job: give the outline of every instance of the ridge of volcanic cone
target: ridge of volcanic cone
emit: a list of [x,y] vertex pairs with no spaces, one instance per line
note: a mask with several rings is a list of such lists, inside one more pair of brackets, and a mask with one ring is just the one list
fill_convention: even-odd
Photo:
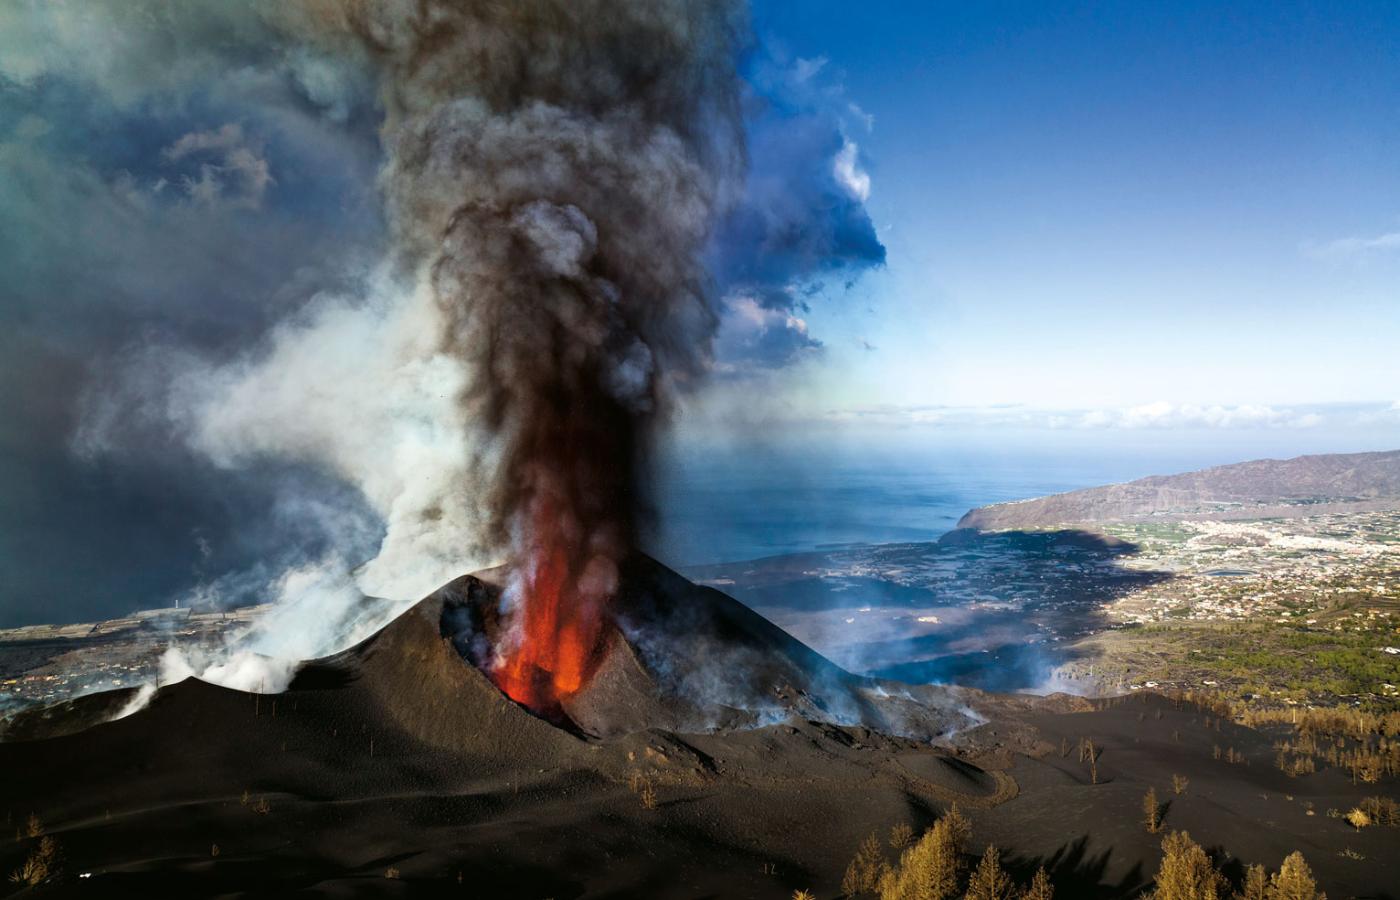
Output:
[[[619,585],[601,626],[601,658],[587,683],[549,707],[530,712],[581,737],[605,739],[652,728],[686,732],[714,732],[772,724],[791,719],[811,719],[864,726],[930,741],[969,724],[959,689],[889,684],[847,672],[737,600],[713,588],[697,585],[643,554],[634,554],[619,565]],[[463,659],[489,676],[496,657],[494,646],[507,625],[500,603],[504,571],[498,569],[456,579],[433,595],[441,604],[440,632]]]

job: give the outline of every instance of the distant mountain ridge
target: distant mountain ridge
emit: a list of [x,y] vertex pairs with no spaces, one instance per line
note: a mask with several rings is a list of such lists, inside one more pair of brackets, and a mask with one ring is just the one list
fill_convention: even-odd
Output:
[[971,510],[960,519],[956,528],[988,531],[1035,528],[1069,524],[1099,524],[1117,521],[1250,518],[1379,510],[1400,507],[1400,450],[1376,452],[1301,456],[1284,460],[1265,459],[1214,467],[1176,475],[1152,476],[1127,483],[1084,489],[1033,499],[991,505]]

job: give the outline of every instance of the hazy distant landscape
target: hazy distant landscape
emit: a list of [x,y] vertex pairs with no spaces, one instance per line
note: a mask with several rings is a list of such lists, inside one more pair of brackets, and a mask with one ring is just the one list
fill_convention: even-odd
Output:
[[[731,594],[848,670],[917,683],[956,683],[997,690],[1113,695],[1145,688],[1200,689],[1276,704],[1394,703],[1400,696],[1400,452],[1248,464],[965,511],[958,529],[924,542],[859,541],[840,548],[687,568],[686,575]],[[167,644],[209,648],[256,619],[258,607],[232,612],[166,609],[104,623],[0,631],[0,673],[11,706],[60,700],[77,693],[137,684],[154,676]],[[989,476],[960,491],[899,493],[898,471],[878,491],[851,478],[852,503],[870,502],[868,515],[927,516],[931,531],[948,518],[945,506],[972,491],[1014,492],[1020,481]],[[752,498],[771,528],[797,517],[801,496],[787,513],[764,503],[762,496]],[[791,528],[793,541],[814,532]]]
[[1208,688],[1269,703],[1389,705],[1400,693],[1400,453],[1262,462],[971,510],[955,531],[937,542],[865,547],[691,570],[695,576],[730,591],[832,657],[857,670],[922,681],[949,681],[1005,690],[1062,690],[1093,695],[1151,688]]

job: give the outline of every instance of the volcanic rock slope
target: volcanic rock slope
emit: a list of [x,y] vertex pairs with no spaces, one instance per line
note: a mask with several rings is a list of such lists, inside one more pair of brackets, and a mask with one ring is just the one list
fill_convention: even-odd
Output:
[[[566,699],[551,720],[589,738],[612,738],[652,727],[687,732],[729,731],[802,718],[869,727],[882,732],[933,741],[977,723],[967,704],[974,694],[950,687],[930,688],[855,676],[834,664],[741,603],[715,589],[697,585],[640,554],[624,564],[597,670],[582,690]],[[462,657],[487,670],[497,638],[500,571],[459,578],[419,605],[418,614],[440,622],[440,630]]]
[[1187,518],[1251,518],[1400,508],[1400,451],[1367,453],[1302,456],[1285,460],[1258,460],[1167,476],[1153,476],[1122,484],[1078,490],[1034,499],[997,504],[970,510],[956,526],[988,531],[1149,519],[1160,521]]
[[[126,702],[126,695],[90,695],[55,715],[20,721],[0,748],[0,791],[9,828],[21,829],[33,813],[62,850],[61,875],[34,890],[42,896],[786,897],[799,887],[834,897],[847,859],[865,836],[902,822],[921,830],[954,801],[972,816],[974,849],[996,841],[1020,876],[1045,863],[1071,896],[1131,896],[1155,867],[1157,839],[1135,825],[1142,785],[1179,769],[1191,774],[1193,796],[1173,802],[1168,823],[1189,826],[1196,837],[1272,865],[1299,844],[1342,897],[1392,882],[1382,831],[1344,839],[1374,862],[1352,865],[1337,855],[1336,837],[1289,801],[1260,805],[1286,787],[1321,808],[1351,802],[1345,781],[1321,779],[1275,784],[1266,738],[1228,734],[1238,749],[1260,757],[1252,767],[1214,765],[1202,745],[1216,734],[1166,735],[1189,726],[1190,711],[1163,704],[1161,718],[1057,697],[1043,702],[926,686],[884,703],[899,688],[849,676],[723,594],[694,586],[652,562],[638,559],[624,574],[617,629],[592,683],[551,723],[507,699],[463,653],[472,621],[486,625],[498,594],[490,574],[453,581],[355,649],[306,665],[286,693],[258,697],[191,680],[163,688],[143,711],[67,734],[66,716],[91,721]],[[1100,737],[1100,783],[1093,786],[1057,746],[1084,732]],[[716,686],[704,661],[683,659],[661,673],[657,654],[703,648],[729,668],[729,687]],[[830,721],[851,712],[922,731],[918,739]],[[18,868],[37,840],[20,834],[0,847],[3,872]]]

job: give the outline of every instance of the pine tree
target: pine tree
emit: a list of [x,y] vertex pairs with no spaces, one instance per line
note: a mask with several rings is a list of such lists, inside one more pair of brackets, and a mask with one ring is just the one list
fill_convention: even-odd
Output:
[[999,851],[994,845],[988,845],[977,867],[970,877],[965,900],[1010,900],[1014,895],[1014,882],[999,865]]
[[862,843],[847,868],[842,883],[842,893],[848,897],[854,897],[860,894],[874,893],[878,890],[881,876],[887,865],[884,859],[878,837],[873,832]]
[[1224,879],[1215,869],[1209,857],[1183,830],[1169,834],[1162,842],[1163,858],[1155,879],[1155,888],[1152,895],[1153,900],[1221,900],[1226,894]]
[[961,812],[959,806],[954,802],[939,822],[946,822],[949,830],[949,836],[957,853],[966,852],[966,846],[971,834],[971,823]]
[[1268,900],[1269,878],[1262,865],[1253,865],[1248,868],[1242,890],[1235,896],[1240,900]]
[[879,892],[881,900],[946,900],[956,895],[963,867],[962,853],[970,831],[970,823],[954,806],[911,847],[903,853],[898,866],[887,871],[880,879]]
[[1030,885],[1023,895],[1023,900],[1053,900],[1053,888],[1048,875],[1043,867],[1037,869]]
[[1268,895],[1269,900],[1325,900],[1325,895],[1318,893],[1312,874],[1301,853],[1296,851],[1285,858],[1279,872],[1271,877]]
[[1154,787],[1149,787],[1142,801],[1142,808],[1145,816],[1144,823],[1149,833],[1157,833],[1160,829],[1161,820],[1160,816],[1161,812],[1159,803]]

